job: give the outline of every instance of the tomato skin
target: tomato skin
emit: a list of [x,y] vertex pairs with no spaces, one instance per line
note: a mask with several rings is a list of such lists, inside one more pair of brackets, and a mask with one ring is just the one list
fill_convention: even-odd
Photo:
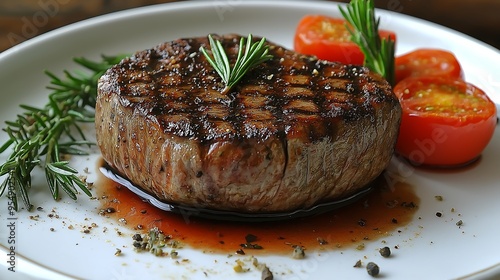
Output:
[[395,67],[396,83],[397,83],[408,77],[427,76],[441,76],[453,78],[463,78],[463,72],[460,63],[453,53],[445,50],[437,49],[423,48],[421,49],[417,49],[408,53],[398,56],[395,59],[396,69]]
[[[496,106],[483,91],[473,85],[456,78],[428,77],[414,77],[405,79],[394,87],[394,91],[400,100],[403,111],[401,125],[395,151],[415,165],[423,165],[449,167],[464,165],[475,160],[482,152],[492,138],[496,125]],[[421,99],[417,93],[430,88],[429,98]],[[421,104],[425,106],[430,105],[437,109],[426,111],[418,108],[420,101],[426,102]],[[448,99],[452,100],[451,107],[444,106],[438,109],[446,102],[438,103]],[[451,90],[439,96],[438,90]]]
[[[364,62],[364,55],[358,46],[350,40],[351,35],[345,26],[346,20],[339,18],[334,18],[322,15],[306,15],[298,23],[294,37],[294,50],[300,53],[310,55],[314,55],[320,59],[339,62],[346,64],[362,65]],[[385,30],[379,30],[379,33],[382,38],[391,38],[396,41],[396,33]]]

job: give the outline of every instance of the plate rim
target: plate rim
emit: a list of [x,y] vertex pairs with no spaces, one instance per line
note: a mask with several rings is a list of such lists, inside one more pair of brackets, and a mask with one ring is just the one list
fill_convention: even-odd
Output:
[[[152,12],[152,11],[160,13],[173,8],[177,9],[192,8],[197,8],[208,5],[207,1],[196,0],[198,1],[190,1],[165,3],[119,11],[94,17],[67,25],[53,30],[27,40],[12,47],[0,53],[0,62],[8,57],[15,55],[24,51],[32,46],[44,41],[50,40],[58,36],[62,36],[68,32],[76,32],[80,29],[89,26],[101,24],[121,18],[131,14],[138,16]],[[454,35],[460,35],[465,39],[493,51],[500,52],[496,48],[475,38],[460,32],[432,22],[418,18],[406,15],[402,15],[396,12],[380,9],[382,11],[396,15],[399,19],[404,18],[409,19],[433,28],[438,28]],[[250,6],[263,4],[271,6],[288,6],[290,2],[285,1],[273,2],[261,0],[253,0],[240,3],[244,6]],[[292,1],[294,6],[297,3],[301,3],[302,6],[319,5],[346,4],[330,1]],[[485,271],[493,270],[493,273],[500,273],[500,263],[491,267],[485,268]],[[463,279],[469,279],[470,276],[475,277],[477,273],[472,273],[463,277]],[[482,271],[476,272],[481,275]],[[158,10],[159,5],[162,9]]]
[[[50,39],[54,37],[61,36],[68,32],[73,32],[82,28],[100,24],[116,20],[124,19],[128,16],[139,16],[147,14],[158,13],[177,9],[181,10],[212,6],[215,4],[202,0],[188,0],[190,1],[169,2],[137,7],[108,13],[81,20],[49,31],[26,40],[7,49],[0,53],[0,61],[5,58],[33,45]],[[424,19],[377,7],[376,12],[396,17],[399,20],[410,20],[414,22],[458,36],[479,45],[489,50],[500,54],[500,50],[489,44],[469,35],[440,24]],[[257,6],[274,6],[287,7],[290,2],[294,7],[327,6],[336,5],[345,6],[345,3],[335,1],[317,0],[276,0],[272,1],[260,0],[247,0],[243,1],[238,1],[238,5],[250,7]]]

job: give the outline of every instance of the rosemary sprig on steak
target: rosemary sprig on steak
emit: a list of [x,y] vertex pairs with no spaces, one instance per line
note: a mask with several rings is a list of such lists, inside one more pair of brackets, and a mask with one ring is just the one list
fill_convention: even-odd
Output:
[[364,64],[371,70],[380,74],[392,85],[394,85],[395,75],[394,68],[395,70],[395,43],[393,39],[380,38],[378,30],[380,18],[375,18],[375,10],[373,0],[351,0],[346,10],[339,6],[339,10],[343,16],[348,22],[347,28],[351,34],[351,40],[357,44],[365,56]]
[[107,69],[121,60],[123,56],[103,57],[102,62],[96,62],[83,58],[76,58],[74,62],[90,71],[85,73],[79,72],[71,73],[65,70],[63,79],[46,70],[46,73],[51,79],[49,89],[53,90],[48,97],[49,101],[44,107],[40,108],[24,105],[19,106],[25,111],[13,121],[6,121],[6,126],[3,130],[8,134],[9,138],[0,148],[0,153],[6,152],[9,147],[13,148],[11,153],[6,162],[0,165],[0,176],[6,175],[5,179],[0,185],[0,196],[6,194],[14,204],[16,211],[19,209],[18,200],[22,200],[28,211],[32,208],[28,192],[31,187],[32,171],[38,166],[44,169],[47,183],[54,200],[59,198],[61,189],[73,199],[77,198],[78,188],[90,197],[91,194],[86,185],[77,175],[77,171],[64,159],[64,155],[81,155],[87,153],[82,147],[93,145],[86,138],[80,127],[81,123],[94,122],[94,110],[96,101],[97,85],[97,80]]
[[238,53],[236,61],[233,67],[231,68],[229,59],[220,41],[213,39],[211,35],[208,36],[213,57],[210,56],[203,46],[199,49],[204,55],[220,76],[224,82],[226,86],[223,92],[229,91],[234,85],[238,83],[243,76],[253,67],[262,63],[274,57],[268,53],[268,46],[265,44],[267,39],[263,38],[257,42],[252,42],[252,34],[249,34],[247,38],[242,37],[240,41]]

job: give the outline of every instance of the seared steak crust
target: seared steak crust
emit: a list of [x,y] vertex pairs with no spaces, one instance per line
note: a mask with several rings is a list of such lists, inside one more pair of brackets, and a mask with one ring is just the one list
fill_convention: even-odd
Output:
[[[167,202],[198,207],[245,212],[265,212],[288,211],[311,206],[319,202],[338,199],[362,189],[382,172],[390,160],[398,133],[401,111],[397,98],[393,95],[390,85],[381,77],[360,66],[350,66],[318,60],[313,57],[301,55],[270,42],[270,52],[275,58],[254,68],[228,93],[222,93],[224,84],[199,50],[200,46],[210,47],[206,37],[181,39],[161,44],[151,49],[138,52],[107,71],[99,81],[96,115],[97,141],[105,161],[120,174],[128,178],[138,186]],[[240,39],[238,35],[213,36],[222,42],[231,59],[235,59]]]

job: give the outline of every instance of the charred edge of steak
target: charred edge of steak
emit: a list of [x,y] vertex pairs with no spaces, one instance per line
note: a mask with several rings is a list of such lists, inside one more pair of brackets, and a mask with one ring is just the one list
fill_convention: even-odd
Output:
[[[363,118],[374,118],[374,108],[381,102],[392,102],[395,106],[398,102],[391,92],[390,86],[384,79],[361,66],[345,65],[317,60],[312,57],[298,54],[270,42],[270,52],[275,58],[260,65],[248,72],[240,82],[227,94],[221,94],[224,85],[217,73],[199,50],[202,45],[209,49],[207,38],[188,38],[162,44],[154,48],[139,52],[112,68],[105,75],[109,77],[106,85],[114,88],[100,88],[104,92],[117,92],[121,98],[124,106],[134,107],[135,112],[156,121],[163,131],[177,136],[197,139],[202,143],[223,140],[241,140],[249,138],[256,138],[264,140],[272,136],[281,138],[298,137],[313,141],[334,135],[339,121],[353,121]],[[222,42],[231,59],[235,61],[240,37],[236,35],[213,36]],[[307,135],[303,135],[304,131],[296,131],[295,127],[299,124],[308,126]]]

